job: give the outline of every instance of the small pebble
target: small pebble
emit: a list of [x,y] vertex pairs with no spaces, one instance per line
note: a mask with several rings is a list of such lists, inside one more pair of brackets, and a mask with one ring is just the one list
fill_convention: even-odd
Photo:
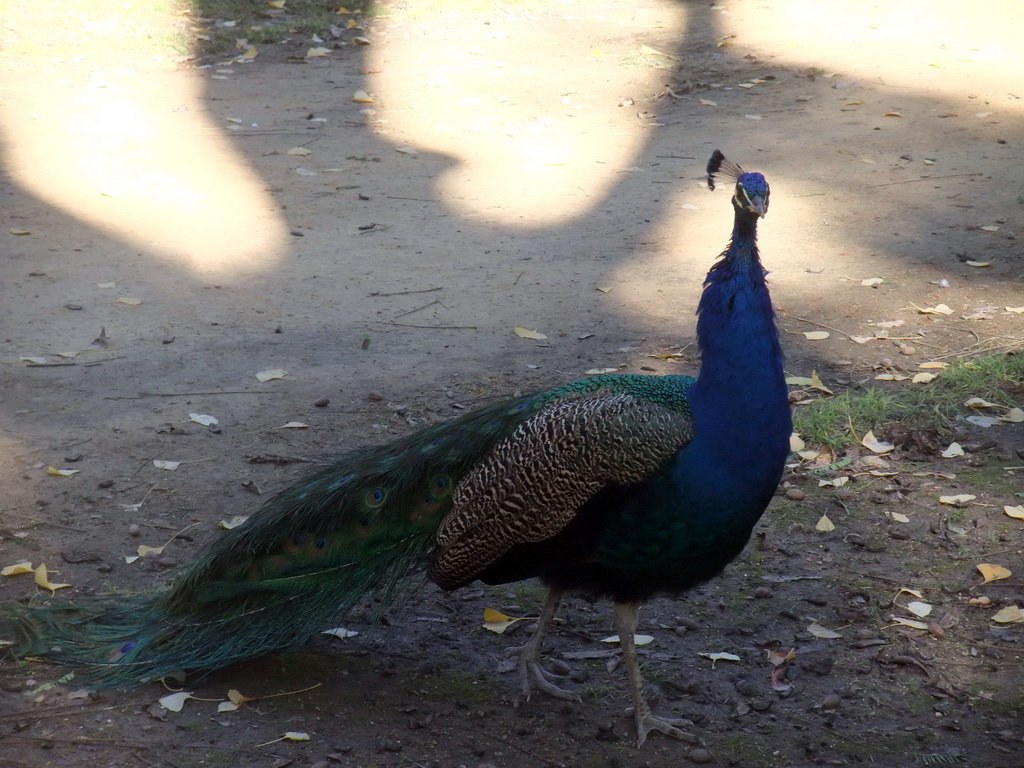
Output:
[[847,489],[838,489],[835,494],[837,498],[843,501],[848,501],[853,499],[855,495],[853,492]]
[[792,501],[803,501],[806,497],[805,492],[800,489],[796,488],[791,488],[786,490],[786,498]]
[[313,404],[315,407],[322,408],[327,406],[330,402],[329,398],[324,397],[316,400]]
[[64,305],[66,309],[74,311],[78,311],[83,309],[82,305],[74,303],[67,303]]
[[372,390],[367,393],[367,399],[376,402],[383,401],[384,397],[382,393],[376,390]]
[[112,487],[114,484],[114,480],[103,480],[98,483],[98,488],[104,489]]
[[708,750],[703,748],[696,748],[690,751],[689,756],[690,761],[696,764],[708,764],[714,761],[714,758]]
[[165,568],[171,568],[175,567],[178,563],[177,559],[173,557],[165,557],[167,556],[159,558],[156,562],[158,566]]
[[687,630],[694,631],[698,630],[700,626],[697,621],[689,617],[677,617],[676,621],[677,621],[679,625]]
[[552,672],[557,675],[567,675],[571,673],[571,668],[565,661],[556,659],[549,664]]
[[938,639],[942,639],[945,635],[945,631],[939,624],[935,623],[928,623],[928,632],[934,637]]
[[141,530],[138,524],[133,523],[129,527],[128,532],[129,536],[136,537],[140,535]]
[[822,710],[831,711],[837,710],[841,706],[842,700],[838,694],[833,693],[824,698],[821,704]]
[[765,586],[758,586],[754,591],[754,597],[760,599],[766,599],[772,597],[773,594],[771,589]]
[[857,631],[856,635],[857,639],[862,640],[867,640],[874,639],[877,635],[872,629],[862,628]]

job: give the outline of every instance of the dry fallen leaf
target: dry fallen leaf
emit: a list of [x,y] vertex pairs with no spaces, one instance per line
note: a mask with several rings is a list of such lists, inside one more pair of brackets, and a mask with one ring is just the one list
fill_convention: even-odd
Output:
[[820,532],[831,532],[835,530],[835,526],[827,515],[822,515],[815,527],[816,530]]
[[905,626],[920,630],[928,630],[928,624],[916,620],[898,617],[892,617],[893,622],[898,625]]
[[374,103],[375,100],[364,90],[357,90],[352,97],[352,102],[363,103]]
[[935,374],[924,372],[917,372],[911,379],[912,383],[919,384],[924,384],[929,383],[936,378]]
[[879,440],[874,436],[872,431],[868,431],[861,440],[861,444],[876,454],[885,454],[894,450],[894,445]]
[[719,661],[730,661],[737,662],[742,661],[740,657],[734,654],[725,652],[721,652],[709,653],[704,652],[697,654],[701,657],[709,659],[713,662],[712,667],[713,669],[715,663]]
[[219,423],[217,418],[211,415],[194,413],[190,413],[189,416],[190,420],[201,425],[208,426],[216,425]]
[[34,572],[34,569],[29,561],[25,561],[4,567],[0,572],[0,576],[8,576]]
[[522,338],[537,340],[547,340],[547,336],[535,330],[531,330],[518,326],[513,328],[514,334]]
[[289,374],[288,372],[282,369],[269,369],[257,373],[256,378],[261,382],[265,382],[276,379],[282,379]]
[[919,313],[924,314],[939,314],[948,315],[952,314],[953,310],[945,304],[939,304],[934,307],[927,308],[917,308]]
[[941,452],[941,456],[947,458],[952,458],[965,455],[965,452],[960,444],[956,442],[952,442],[946,449]]
[[173,712],[181,712],[185,701],[189,699],[194,698],[191,692],[182,691],[161,697],[158,701],[163,708]]
[[988,563],[983,563],[976,566],[979,571],[982,575],[984,579],[983,584],[991,582],[1008,578],[1013,574],[1010,570],[1002,566]]
[[137,306],[141,304],[142,300],[137,298],[129,297],[122,297],[115,300],[115,303],[120,303],[125,304],[131,306]]
[[502,634],[511,626],[517,622],[524,620],[525,617],[516,618],[508,616],[490,608],[485,608],[484,613],[484,622],[483,627],[498,634]]
[[717,102],[708,99],[700,98],[699,100],[700,104],[707,106],[714,107],[718,106]]
[[314,47],[307,50],[306,58],[325,57],[329,55],[331,51],[327,48],[321,47]]
[[303,156],[303,157],[311,155],[313,153],[305,147],[300,146],[296,146],[291,148],[287,150],[287,155]]
[[887,511],[887,515],[892,519],[898,522],[903,523],[910,523],[910,518],[906,515],[902,513]]
[[59,589],[70,587],[70,584],[62,583],[51,583],[48,578],[48,574],[45,563],[41,563],[35,570],[35,582],[40,588],[49,589],[52,593]]
[[1016,519],[1024,519],[1024,505],[1011,506],[1005,505],[1003,508],[1006,515]]
[[349,630],[342,627],[338,627],[321,631],[321,634],[324,634],[342,639],[347,639],[358,635],[359,631]]
[[938,497],[940,503],[954,506],[961,505],[976,499],[976,495],[966,494],[958,494],[954,495],[947,495]]
[[913,601],[907,604],[907,609],[916,616],[920,618],[927,617],[933,610],[933,605],[920,601]]
[[[641,634],[636,634],[634,637],[634,645],[639,646],[647,645],[653,642],[655,638],[653,636]],[[616,633],[616,635],[609,636],[601,640],[601,642],[612,644],[621,642],[619,637]]]
[[47,475],[69,477],[81,472],[81,470],[58,469],[50,465],[47,469]]
[[1012,605],[1004,608],[991,617],[991,620],[998,623],[1024,623],[1024,612],[1017,605]]
[[830,333],[826,331],[806,331],[802,334],[809,340],[822,340],[826,339],[830,337]]
[[163,460],[154,460],[152,461],[154,467],[168,471],[174,471],[179,467],[181,463],[180,461]]
[[248,514],[241,516],[234,516],[228,520],[222,520],[218,523],[218,527],[227,530],[231,530],[240,526],[246,522],[249,518]]
[[835,631],[828,629],[816,622],[815,622],[807,627],[807,631],[816,638],[821,639],[841,639],[843,636]]

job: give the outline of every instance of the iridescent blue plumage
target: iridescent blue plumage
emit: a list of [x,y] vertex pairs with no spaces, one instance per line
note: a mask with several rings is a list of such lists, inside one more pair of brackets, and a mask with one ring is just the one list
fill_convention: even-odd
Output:
[[409,571],[417,568],[449,590],[479,580],[496,584],[539,576],[551,589],[535,633],[519,653],[520,686],[527,697],[532,686],[561,698],[577,698],[549,683],[538,662],[543,635],[566,589],[612,598],[632,693],[639,744],[653,731],[688,739],[675,722],[653,716],[645,700],[633,640],[639,603],[656,593],[680,593],[717,575],[740,552],[775,491],[787,454],[791,426],[778,334],[756,242],[756,225],[768,209],[769,187],[762,174],[745,172],[716,151],[708,166],[710,189],[719,174],[734,179],[734,227],[729,245],[709,271],[697,312],[697,337],[701,358],[699,377],[619,375],[587,379],[486,407],[451,423],[430,427],[381,447],[355,450],[270,500],[250,521],[214,542],[167,587],[140,595],[7,608],[0,617],[19,654],[43,654],[81,669],[84,680],[100,686],[129,686],[151,681],[181,669],[210,669],[272,650],[298,646],[374,589],[388,606],[414,580]]

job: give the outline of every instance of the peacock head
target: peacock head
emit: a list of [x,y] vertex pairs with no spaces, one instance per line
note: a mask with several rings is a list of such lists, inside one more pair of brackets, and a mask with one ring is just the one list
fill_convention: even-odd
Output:
[[707,182],[710,190],[715,190],[715,175],[721,175],[736,181],[733,203],[738,209],[763,218],[767,213],[769,201],[769,186],[763,174],[752,172],[746,172],[738,165],[727,160],[722,152],[716,148],[707,166]]

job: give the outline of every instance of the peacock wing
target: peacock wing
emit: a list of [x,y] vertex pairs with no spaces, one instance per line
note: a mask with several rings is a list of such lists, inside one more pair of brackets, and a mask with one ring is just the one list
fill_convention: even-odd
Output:
[[430,575],[442,587],[453,588],[469,582],[516,544],[543,541],[562,531],[589,498],[605,487],[643,481],[691,440],[694,427],[687,410],[627,393],[604,393],[588,397],[556,401],[523,422],[508,436],[496,444],[458,483],[453,494],[453,508],[440,525]]

